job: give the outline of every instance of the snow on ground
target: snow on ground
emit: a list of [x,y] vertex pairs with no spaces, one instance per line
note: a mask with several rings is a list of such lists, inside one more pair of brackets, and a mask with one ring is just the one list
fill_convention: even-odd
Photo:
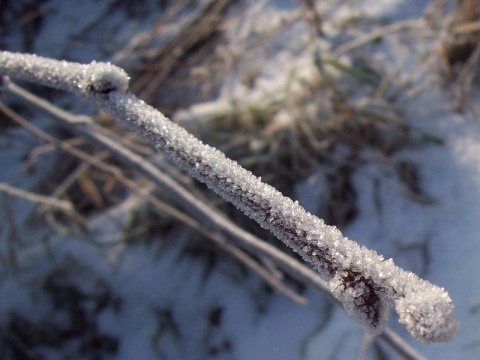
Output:
[[[260,280],[227,265],[229,258],[211,273],[201,258],[185,257],[181,248],[192,241],[181,231],[148,245],[124,246],[122,242],[123,230],[138,202],[133,197],[112,210],[90,221],[91,235],[88,243],[74,236],[54,235],[45,230],[22,228],[21,237],[30,239],[28,244],[17,251],[18,270],[3,261],[0,267],[0,326],[2,337],[9,332],[5,327],[13,310],[31,321],[48,320],[63,324],[69,321],[68,309],[54,311],[51,303],[56,295],[47,291],[38,280],[49,278],[59,282],[65,298],[85,314],[89,331],[102,341],[104,358],[109,358],[108,343],[117,343],[116,359],[365,359],[376,358],[361,327],[347,316],[339,306],[334,307],[315,292],[307,290],[308,306],[300,306],[282,296],[266,292]],[[359,197],[359,217],[344,231],[347,236],[394,259],[397,264],[413,270],[434,283],[446,288],[453,298],[462,327],[458,339],[446,344],[421,345],[411,338],[392,314],[390,325],[427,359],[480,359],[480,314],[474,312],[480,301],[480,130],[480,124],[474,116],[454,112],[439,86],[430,85],[414,97],[405,96],[400,104],[409,123],[442,139],[443,145],[431,144],[397,153],[395,159],[417,163],[422,188],[430,200],[428,204],[412,201],[406,188],[395,175],[395,169],[390,162],[370,162],[359,169],[354,178]],[[40,32],[34,48],[39,54],[66,57],[84,61],[108,59],[115,50],[96,43],[75,45],[68,40],[113,6],[114,2],[106,2],[100,7],[86,3],[79,8],[61,1],[52,1],[48,3],[55,10]],[[420,16],[428,1],[379,1],[365,0],[332,8],[326,1],[318,6],[335,17],[355,13],[391,21],[414,19]],[[301,47],[307,37],[295,44],[288,38],[279,39],[259,82],[259,89],[273,87],[285,81],[285,70],[292,62],[302,67],[309,53]],[[238,42],[270,19],[268,26],[274,26],[278,21],[294,15],[290,1],[253,1],[248,4],[252,17],[233,24],[238,31],[232,43]],[[427,66],[411,67],[421,63],[397,37],[376,50],[377,60],[396,67],[396,71],[410,83],[423,82]],[[1,162],[1,180],[28,187],[30,177],[22,169],[21,157],[27,150],[11,143],[21,131],[9,130],[10,139],[2,137]],[[116,12],[103,35],[107,37],[120,28],[118,42],[126,41],[127,29],[138,29],[154,20],[152,15],[142,24],[123,24],[125,18]],[[238,82],[238,73],[226,78],[219,104],[226,104],[232,94],[254,98],[262,95],[248,93]],[[75,303],[63,285],[74,284],[93,296]],[[8,251],[8,236],[14,230],[2,224],[0,249],[3,257]],[[15,206],[17,222],[29,209],[24,201],[8,200]],[[39,351],[47,358],[60,358],[61,354],[45,347]],[[286,36],[302,36],[303,26],[297,25]],[[36,244],[37,234],[45,234],[49,239]],[[0,344],[0,360],[6,352],[4,339]],[[85,350],[83,358],[93,358],[93,354]],[[252,58],[252,68],[263,62]],[[312,194],[298,193],[299,198],[308,198]],[[162,243],[173,242],[179,245],[163,247]],[[375,157],[376,153],[364,153],[365,158]],[[103,295],[105,306],[97,303]],[[388,351],[388,359],[398,356]]]
[[[423,242],[427,243],[428,265],[423,276],[432,282],[447,289],[452,297],[456,307],[457,314],[462,324],[459,336],[452,343],[423,346],[415,346],[428,358],[450,359],[454,358],[477,359],[480,353],[478,344],[479,316],[472,313],[472,306],[479,298],[479,264],[480,244],[478,240],[479,228],[478,218],[479,184],[480,125],[475,118],[460,115],[446,110],[441,97],[427,95],[417,100],[418,108],[409,115],[417,124],[441,137],[446,142],[442,146],[433,146],[420,150],[406,151],[399,156],[420,165],[422,183],[428,195],[432,197],[434,203],[428,206],[409,201],[405,195],[406,189],[396,181],[383,181],[381,190],[374,187],[379,177],[392,178],[392,170],[387,167],[374,165],[365,168],[357,174],[357,187],[363,190],[360,201],[364,204],[359,219],[345,232],[348,236],[377,250],[388,257],[394,257],[396,263],[406,268],[411,268],[421,274],[422,268],[416,268],[415,249]],[[391,243],[402,244],[405,250],[410,243],[412,251],[396,253]],[[381,211],[374,206],[375,191],[380,192]]]

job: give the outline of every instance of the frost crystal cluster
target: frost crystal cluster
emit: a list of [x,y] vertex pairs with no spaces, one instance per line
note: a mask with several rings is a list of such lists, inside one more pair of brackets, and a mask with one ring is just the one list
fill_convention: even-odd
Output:
[[1,69],[9,69],[8,74],[15,77],[31,82],[79,94],[86,95],[93,91],[97,93],[104,93],[115,90],[121,92],[127,91],[129,78],[123,69],[108,63],[101,63],[93,62],[89,64],[81,64],[44,58],[30,54],[19,54],[2,51],[0,53]]
[[275,235],[314,267],[329,284],[330,291],[343,305],[348,314],[358,320],[371,334],[379,334],[385,326],[389,308],[394,307],[399,314],[400,320],[414,337],[423,342],[449,341],[456,336],[459,326],[451,299],[446,291],[394,265],[393,260],[384,258],[376,253],[344,237],[337,228],[325,224],[323,220],[305,211],[299,204],[284,196],[272,186],[266,184],[235,162],[225,157],[223,153],[201,142],[182,128],[171,122],[158,111],[126,91],[128,76],[120,69],[108,64],[93,63],[89,65],[83,65],[57,61],[34,56],[1,52],[0,57],[0,73],[69,91],[80,93],[95,101],[99,106],[145,138],[156,148],[174,160],[177,164]]

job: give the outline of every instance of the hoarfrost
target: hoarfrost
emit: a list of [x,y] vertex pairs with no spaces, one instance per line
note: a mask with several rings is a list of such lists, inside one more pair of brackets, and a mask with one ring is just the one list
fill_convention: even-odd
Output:
[[124,70],[109,63],[101,63],[93,62],[90,64],[81,64],[64,61],[60,61],[42,57],[31,54],[21,54],[2,51],[0,54],[0,73],[4,75],[10,75],[31,82],[83,95],[93,92],[103,93],[114,91],[125,92],[128,88],[128,83],[129,79]]
[[25,55],[0,52],[0,73],[20,77],[26,80],[82,94],[92,99],[102,108],[146,139],[158,150],[162,151],[188,172],[272,233],[299,254],[308,262],[328,281],[331,292],[343,305],[348,314],[356,319],[372,334],[379,334],[385,326],[389,307],[394,306],[410,333],[422,342],[448,341],[454,338],[458,331],[459,323],[456,319],[452,302],[446,291],[394,265],[392,260],[386,260],[375,252],[363,247],[343,236],[337,228],[327,225],[320,219],[304,210],[299,204],[284,196],[274,188],[259,179],[217,150],[203,143],[178,125],[171,122],[158,111],[126,91],[128,78],[122,70],[108,64],[81,65],[40,58],[33,55]]
[[415,288],[407,292],[405,296],[398,299],[396,304],[396,308],[399,315],[399,321],[404,324],[409,332],[416,338],[423,343],[433,342],[444,342],[452,340],[457,334],[459,329],[459,324],[455,317],[455,313],[448,294],[441,288],[435,286],[424,280],[418,279],[410,284]]
[[[344,237],[337,228],[326,225],[322,220],[307,212],[299,205],[259,179],[217,150],[201,142],[176,124],[172,123],[160,113],[140,100],[129,94],[112,93],[103,105],[117,118],[149,140],[153,146],[167,154],[188,172],[268,230],[299,254],[317,270],[328,281],[332,293],[343,305],[348,314],[360,322],[373,335],[381,333],[387,320],[389,307],[395,306],[400,315],[400,320],[417,339],[424,342],[450,340],[456,336],[459,324],[455,318],[453,305],[446,292],[411,273],[396,267],[391,259],[386,260],[380,255]],[[421,316],[414,309],[420,309]]]
[[94,61],[87,66],[84,88],[88,89],[90,88],[99,93],[107,93],[111,91],[116,91],[123,92],[127,91],[129,78],[123,69],[117,67],[109,63],[98,63]]

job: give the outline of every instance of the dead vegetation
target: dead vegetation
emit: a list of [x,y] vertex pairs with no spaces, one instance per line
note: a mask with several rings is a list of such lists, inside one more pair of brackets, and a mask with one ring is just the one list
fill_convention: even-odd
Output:
[[478,113],[478,109],[473,106],[471,99],[473,89],[478,89],[480,61],[480,1],[476,0],[459,0],[455,2],[454,9],[446,16],[446,20],[442,23],[443,31],[443,35],[438,42],[438,52],[442,67],[441,67],[445,85],[451,87],[454,97],[455,107],[459,110],[473,111],[474,113]]
[[[215,146],[288,196],[293,194],[295,184],[305,179],[320,167],[326,170],[328,196],[320,211],[328,223],[342,227],[354,220],[358,212],[353,177],[357,169],[370,161],[383,161],[396,169],[398,178],[409,190],[412,200],[427,204],[432,201],[423,189],[415,164],[395,160],[395,154],[403,149],[441,141],[410,126],[405,120],[392,95],[399,92],[384,69],[376,67],[368,52],[358,48],[408,26],[404,24],[393,29],[382,30],[355,43],[345,43],[326,52],[312,46],[312,76],[305,77],[293,69],[291,79],[281,88],[269,89],[264,101],[253,102],[233,99],[227,110],[187,126],[206,142]],[[295,16],[281,24],[273,31],[252,35],[244,45],[245,53],[226,53],[229,49],[223,32],[230,18],[242,16],[242,2],[230,0],[212,1],[197,7],[183,0],[166,5],[162,14],[151,29],[132,35],[131,41],[114,55],[115,62],[126,68],[131,76],[131,91],[167,114],[216,97],[224,76],[238,67],[291,26],[303,22],[310,32],[311,44],[326,38],[322,18],[313,1],[304,1],[299,4],[301,16]],[[104,149],[94,146],[66,126],[61,137],[56,138],[35,130],[44,144],[33,149],[27,163],[31,168],[40,165],[44,153],[57,152],[56,172],[37,186],[44,196],[73,205],[72,213],[53,211],[44,203],[39,210],[54,228],[65,231],[77,228],[84,230],[83,219],[101,212],[125,198],[130,193],[142,194],[152,211],[139,214],[151,227],[132,224],[127,229],[126,244],[135,245],[148,233],[173,231],[174,224],[186,225],[201,239],[210,239],[214,245],[209,247],[200,242],[186,247],[184,252],[211,263],[206,272],[214,268],[218,249],[229,254],[261,276],[272,287],[299,302],[304,301],[303,295],[292,290],[283,283],[284,273],[276,277],[263,261],[233,246],[225,245],[224,239],[189,216],[183,216],[181,207],[169,203],[168,195],[152,195],[152,183]],[[97,313],[84,311],[84,302],[101,300],[109,294],[104,288],[94,294],[73,293],[76,285],[61,277],[60,284],[50,281],[52,297],[64,296],[69,307],[61,310],[80,316],[81,329],[70,323],[60,329],[51,324],[48,331],[42,330],[44,323],[33,324],[17,314],[12,314],[9,331],[27,348],[42,345],[59,345],[87,330],[92,332],[94,338],[81,340],[79,350],[97,344],[102,355],[115,353],[116,341],[101,334],[90,319]],[[438,45],[446,76],[456,84],[458,100],[463,104],[477,75],[479,51],[478,1],[466,0],[459,4],[446,33],[450,35]],[[98,130],[106,132],[129,149],[147,159],[152,153],[138,139],[115,127],[104,114],[97,114]],[[31,49],[32,27],[41,25],[41,18],[48,10],[37,4],[33,9],[26,7],[21,9],[23,21],[18,23],[24,32],[25,50]],[[251,91],[258,89],[262,70],[255,67],[243,73],[242,82]],[[192,188],[192,192],[207,202],[216,203],[202,188]],[[230,207],[223,211],[233,217],[236,223],[246,223]],[[6,119],[18,118],[18,114],[4,111]],[[0,9],[5,19],[13,20],[9,11]],[[167,324],[168,313],[160,312],[158,316]],[[264,233],[254,227],[250,229],[263,237]],[[182,24],[173,29],[169,27],[174,21]],[[362,89],[362,100],[358,100],[358,89]],[[375,153],[375,157],[364,156],[369,152]],[[56,273],[47,279],[58,279]],[[158,221],[159,212],[163,215],[162,221]],[[326,39],[334,43],[339,39]]]

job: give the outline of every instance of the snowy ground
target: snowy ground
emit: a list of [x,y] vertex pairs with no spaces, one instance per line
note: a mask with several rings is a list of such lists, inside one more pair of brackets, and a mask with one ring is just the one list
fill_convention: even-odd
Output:
[[[30,202],[0,195],[0,359],[12,359],[10,349],[17,346],[24,358],[155,359],[401,359],[388,346],[372,343],[358,324],[347,316],[341,307],[333,305],[312,289],[304,290],[308,305],[299,305],[284,296],[267,290],[264,282],[223,254],[212,263],[207,251],[188,256],[184,250],[196,242],[180,229],[169,231],[165,238],[144,239],[135,245],[125,241],[125,229],[135,213],[143,211],[143,203],[134,196],[89,219],[90,236],[62,235],[32,221]],[[364,149],[360,155],[365,165],[356,168],[352,181],[357,193],[358,215],[343,231],[346,236],[377,251],[398,264],[447,289],[453,300],[462,325],[459,336],[451,343],[422,345],[414,340],[392,314],[389,325],[426,359],[480,359],[480,221],[480,123],[472,111],[454,111],[451,91],[434,80],[432,53],[435,47],[433,34],[402,29],[369,46],[372,61],[381,65],[394,80],[391,91],[404,117],[415,132],[441,141],[426,141],[401,149],[388,159],[374,149]],[[283,97],[277,90],[285,87],[293,72],[306,79],[313,73],[312,46],[305,23],[294,19],[301,16],[300,5],[287,1],[244,1],[235,9],[244,15],[231,18],[225,30],[229,48],[246,54],[225,76],[217,97],[208,102],[178,111],[172,117],[191,125],[193,115],[221,109],[235,99],[248,103]],[[125,15],[126,7],[116,7],[117,1],[71,3],[58,0],[42,3],[46,14],[36,32],[31,51],[41,55],[85,62],[93,60],[112,60],[119,48],[123,48],[132,34],[148,29],[161,11],[153,1],[146,2],[138,18]],[[318,12],[325,15],[324,31],[337,40],[344,30],[346,41],[357,37],[343,27],[347,19],[368,19],[363,29],[366,33],[394,22],[420,19],[430,1],[379,1],[364,0],[333,5],[325,1],[317,1]],[[37,181],[35,176],[48,176],[54,158],[45,155],[41,168],[32,173],[25,170],[25,159],[38,142],[21,128],[8,127],[0,137],[0,180],[29,190]],[[305,207],[314,211],[318,201],[324,199],[325,180],[320,169],[296,187],[296,196]],[[242,46],[255,34],[277,29],[290,21],[294,24],[268,42],[268,51],[250,51]],[[398,177],[398,163],[416,165],[421,192],[416,192]],[[20,52],[22,40],[17,31],[3,37],[2,48]],[[79,112],[91,109],[66,96],[55,103]],[[47,129],[52,123],[42,115],[25,110],[24,116]],[[255,87],[251,90],[241,81],[242,75],[259,72]],[[87,30],[103,18],[102,32]],[[470,108],[478,107],[478,100],[472,92]],[[365,89],[359,89],[355,103],[365,96]],[[330,46],[323,40],[316,45],[323,50]],[[178,24],[174,23],[167,28],[173,32]]]

